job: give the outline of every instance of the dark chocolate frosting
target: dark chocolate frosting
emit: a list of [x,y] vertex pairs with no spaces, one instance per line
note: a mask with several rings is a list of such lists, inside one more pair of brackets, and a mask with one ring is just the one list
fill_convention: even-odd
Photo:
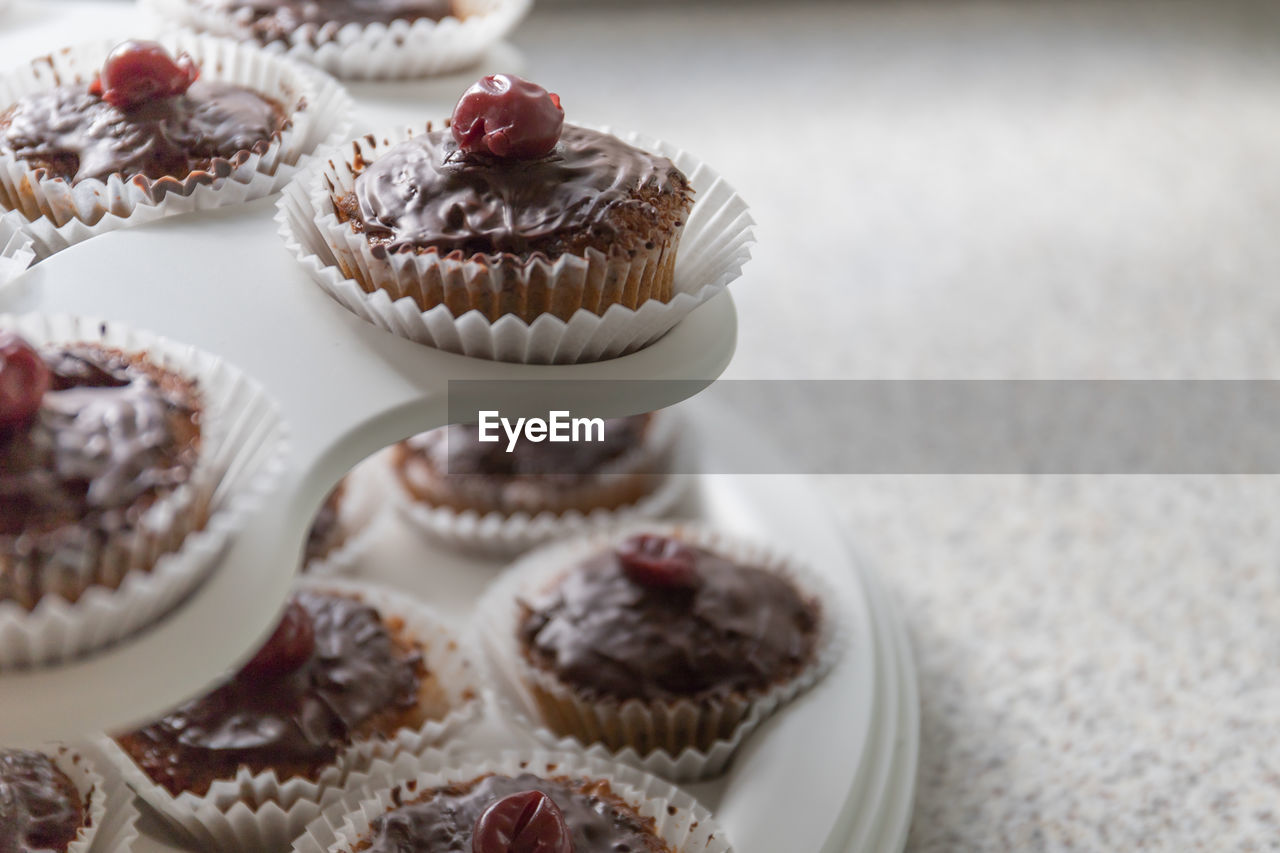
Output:
[[242,151],[263,151],[286,124],[281,105],[249,89],[217,81],[196,80],[184,95],[158,99],[130,110],[121,110],[88,91],[87,85],[70,85],[28,96],[0,115],[0,149],[52,171],[55,175],[74,182],[89,179],[104,180],[111,175],[184,178],[194,169],[206,168],[213,158],[232,158]]
[[440,252],[524,254],[536,250],[549,251],[545,244],[583,234],[613,234],[618,221],[655,220],[661,215],[641,193],[687,192],[687,182],[669,159],[644,152],[610,135],[566,124],[553,154],[534,160],[504,160],[478,155],[463,155],[449,130],[434,131],[399,143],[377,158],[355,180],[355,195],[364,232],[393,251],[433,248]]
[[259,772],[271,767],[307,765],[317,770],[333,762],[361,725],[382,711],[412,709],[417,703],[422,667],[421,653],[399,649],[376,609],[351,598],[304,590],[294,594],[311,617],[315,641],[315,651],[299,668],[275,677],[239,673],[204,697],[192,701],[149,726],[118,738],[121,745],[150,776],[176,795],[185,789],[203,793],[212,779],[232,779],[241,765]]
[[23,750],[0,750],[0,853],[25,853],[29,851],[65,851],[85,822],[85,809],[79,793],[70,779],[58,769],[50,758],[42,753]]
[[526,602],[518,634],[532,663],[590,696],[654,700],[718,698],[761,691],[792,678],[813,660],[819,628],[819,605],[804,598],[789,581],[765,569],[738,565],[710,551],[694,548],[697,583],[687,588],[643,585],[630,578],[613,550],[594,556],[565,574],[551,590]]
[[188,481],[199,451],[197,399],[190,384],[175,377],[163,384],[139,361],[113,351],[85,345],[43,352],[53,378],[34,422],[0,431],[0,552],[4,551],[3,536],[36,536],[71,524],[108,533],[133,525],[150,500]]
[[478,818],[495,801],[512,794],[533,790],[541,791],[552,799],[561,810],[572,836],[574,853],[666,853],[671,849],[655,832],[653,819],[641,816],[613,793],[606,783],[582,779],[563,778],[543,779],[530,773],[514,777],[493,775],[450,787],[428,791],[412,803],[401,806],[374,820],[367,850],[371,853],[414,853],[418,851],[457,851],[471,853],[473,829]]
[[481,442],[476,425],[450,425],[408,439],[410,448],[424,455],[434,470],[448,476],[482,476],[508,479],[525,477],[540,478],[559,485],[575,483],[599,474],[607,465],[640,447],[649,421],[649,414],[630,417],[604,420],[603,441],[553,442],[532,442],[521,436],[512,452],[507,452],[508,438],[501,431],[498,442]]

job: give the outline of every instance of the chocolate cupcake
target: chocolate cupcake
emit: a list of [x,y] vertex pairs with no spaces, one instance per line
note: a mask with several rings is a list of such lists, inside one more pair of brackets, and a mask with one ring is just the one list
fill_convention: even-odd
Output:
[[162,16],[194,29],[257,44],[269,51],[318,66],[339,77],[362,79],[410,78],[442,73],[472,65],[507,33],[528,10],[530,0],[147,0],[146,4]]
[[484,598],[476,617],[494,627],[481,628],[503,697],[550,738],[571,738],[584,745],[595,745],[652,770],[680,778],[699,778],[720,772],[743,737],[766,716],[819,678],[834,662],[836,600],[790,560],[708,531],[666,526],[620,538],[599,536],[550,547],[526,557]]
[[508,753],[490,760],[471,760],[460,767],[443,756],[428,756],[429,768],[408,776],[401,784],[374,791],[344,816],[335,807],[294,843],[297,853],[351,853],[355,851],[454,850],[481,853],[506,853],[511,850],[569,851],[576,853],[602,853],[625,850],[634,853],[725,853],[732,848],[709,814],[689,796],[662,781],[629,768],[568,753]]
[[306,584],[293,595],[275,632],[255,656],[227,681],[145,727],[117,736],[110,748],[137,792],[162,815],[216,848],[266,849],[286,844],[349,782],[356,784],[375,759],[423,751],[477,711],[478,694],[469,666],[450,633],[425,609],[405,597],[372,586],[329,582]]
[[84,757],[62,747],[51,754],[32,750],[0,750],[0,851],[36,851],[52,853],[88,853],[105,812],[103,782]]
[[753,239],[745,204],[714,171],[674,146],[634,134],[618,134],[565,124],[557,96],[517,78],[499,75],[482,79],[461,98],[450,122],[363,137],[339,148],[284,193],[279,204],[283,234],[310,275],[336,299],[364,319],[417,342],[477,357],[525,363],[577,363],[619,356],[652,343],[738,276]]
[[134,225],[170,213],[241,202],[276,190],[307,152],[331,135],[339,133],[348,101],[335,84],[315,79],[260,52],[214,40],[181,38],[166,43],[134,41],[67,49],[0,77],[0,206],[27,222],[42,256],[131,219]]
[[0,362],[0,650],[0,670],[55,663],[101,648],[160,618],[189,593],[215,565],[229,537],[244,523],[250,506],[278,475],[284,445],[278,410],[260,387],[218,357],[112,323],[59,315],[0,316],[0,335],[7,336]]
[[12,332],[0,331],[0,599],[32,611],[49,595],[74,603],[93,585],[115,589],[130,571],[148,571],[161,555],[178,549],[187,534],[201,527],[207,518],[210,486],[196,475],[202,448],[203,402],[193,381],[152,364],[146,357],[87,343],[37,349]]
[[650,299],[669,302],[674,290],[674,262],[680,233],[693,200],[687,180],[669,159],[645,152],[603,132],[565,125],[557,96],[518,78],[495,74],[476,83],[459,101],[449,130],[432,130],[363,159],[348,182],[338,177],[332,192],[331,207],[348,232],[334,246],[341,269],[368,290],[386,290],[394,300],[408,295],[424,312],[443,304],[456,318],[475,310],[491,322],[510,314],[529,324],[546,313],[566,321],[581,309],[600,315],[616,304],[631,309]]
[[673,418],[665,412],[605,420],[598,440],[560,443],[532,442],[520,437],[511,449],[506,441],[482,442],[476,425],[453,425],[423,433],[393,447],[390,461],[407,517],[435,539],[462,548],[512,554],[553,538],[617,523],[623,519],[657,517],[678,498],[685,481],[669,473],[675,442]]

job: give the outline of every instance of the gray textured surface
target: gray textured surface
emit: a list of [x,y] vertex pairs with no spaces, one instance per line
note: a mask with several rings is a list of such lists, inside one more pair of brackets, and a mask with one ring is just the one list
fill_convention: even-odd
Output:
[[[741,346],[730,375],[741,377],[845,377],[1232,378],[1277,376],[1280,313],[1280,5],[1273,3],[929,3],[718,5],[700,8],[544,5],[517,36],[532,75],[559,91],[577,115],[675,139],[720,168],[750,200],[760,225],[757,257],[735,290],[742,317]],[[1280,589],[1279,482],[1263,478],[831,477],[817,482],[906,607],[919,664],[923,707],[923,756],[910,850],[1280,850]],[[652,57],[643,74],[633,71],[636,55]]]

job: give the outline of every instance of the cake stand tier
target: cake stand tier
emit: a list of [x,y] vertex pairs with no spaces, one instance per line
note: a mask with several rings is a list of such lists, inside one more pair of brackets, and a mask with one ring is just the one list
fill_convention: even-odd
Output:
[[[268,632],[290,587],[310,520],[332,485],[365,456],[400,439],[447,422],[450,380],[557,381],[556,407],[584,416],[622,416],[669,406],[712,382],[730,361],[736,340],[736,315],[727,294],[707,302],[652,346],[627,356],[596,363],[560,366],[511,364],[464,357],[421,346],[369,325],[326,296],[307,276],[275,234],[272,199],[243,206],[188,215],[96,237],[38,264],[0,292],[0,312],[86,315],[147,330],[220,356],[260,382],[279,406],[288,435],[283,475],[207,580],[167,618],[107,650],[68,664],[0,675],[0,742],[24,742],[67,736],[142,721],[195,694],[246,656]],[[682,381],[632,383],[637,379]]]

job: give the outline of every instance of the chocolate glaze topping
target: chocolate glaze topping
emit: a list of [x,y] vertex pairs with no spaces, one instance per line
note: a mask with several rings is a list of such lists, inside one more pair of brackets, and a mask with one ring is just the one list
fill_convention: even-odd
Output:
[[561,777],[544,779],[531,774],[523,774],[517,777],[489,776],[445,788],[429,790],[413,802],[402,806],[376,819],[372,824],[372,836],[362,848],[374,853],[411,853],[415,851],[472,851],[472,834],[476,821],[490,804],[511,794],[533,790],[541,791],[552,799],[561,810],[572,836],[574,853],[669,853],[670,848],[655,832],[653,819],[641,816],[616,796],[605,782]]
[[94,346],[83,345],[42,353],[53,377],[34,422],[0,432],[0,554],[8,549],[5,537],[37,537],[69,525],[105,533],[130,527],[152,500],[188,481],[199,450],[197,399],[189,382],[161,373],[138,359]]
[[420,19],[439,20],[453,13],[451,0],[199,0],[199,5],[229,14],[238,22],[247,24],[255,37],[264,42],[287,41],[295,31],[335,30],[346,24],[390,23],[394,20],[414,21]]
[[508,453],[506,436],[497,442],[481,442],[475,425],[452,425],[415,436],[407,441],[411,448],[424,455],[437,472],[450,476],[474,475],[504,478],[535,477],[554,484],[573,484],[601,473],[603,467],[640,446],[649,420],[649,415],[604,420],[604,441],[578,442],[530,442],[521,435],[513,452]]
[[443,255],[458,249],[465,255],[541,251],[553,256],[555,244],[585,234],[612,236],[619,221],[656,220],[661,216],[645,194],[687,193],[687,181],[670,160],[641,151],[610,135],[566,124],[553,153],[535,160],[504,160],[476,154],[463,155],[449,131],[433,131],[394,146],[363,171],[354,182],[362,230],[392,252],[434,248]]
[[154,780],[175,795],[186,789],[203,794],[211,780],[233,778],[241,765],[260,773],[269,767],[308,765],[316,771],[334,761],[361,725],[382,711],[412,708],[416,705],[422,667],[421,653],[399,649],[376,610],[351,598],[305,590],[294,594],[312,619],[316,649],[302,666],[274,678],[257,677],[241,672],[206,696],[188,703],[150,726],[117,738],[121,745]]
[[73,183],[87,179],[104,180],[112,174],[185,178],[192,170],[207,168],[212,158],[232,158],[242,151],[264,151],[274,135],[287,125],[281,105],[251,90],[218,81],[197,80],[184,95],[159,99],[127,111],[114,107],[82,85],[70,85],[26,97],[0,115],[0,148]]
[[79,793],[70,779],[57,768],[49,757],[39,752],[20,750],[0,751],[0,852],[24,853],[28,851],[65,851],[85,822],[85,810]]
[[696,583],[686,586],[643,585],[630,578],[613,550],[597,555],[571,570],[551,590],[526,602],[518,633],[530,662],[590,696],[651,700],[723,698],[729,694],[759,692],[794,676],[813,660],[821,616],[816,602],[805,600],[788,580],[762,569],[738,565],[711,552],[693,547]]

